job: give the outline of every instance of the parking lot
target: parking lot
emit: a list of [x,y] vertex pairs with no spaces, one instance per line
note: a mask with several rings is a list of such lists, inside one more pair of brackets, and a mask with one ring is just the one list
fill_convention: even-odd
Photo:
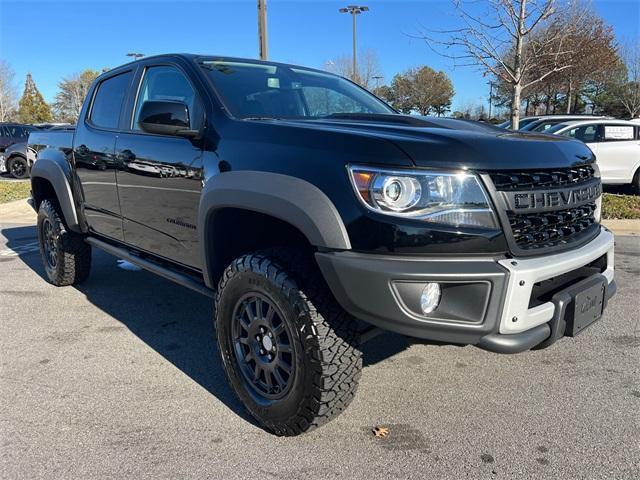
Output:
[[[102,252],[94,252],[94,266],[89,280],[80,287],[55,288],[44,281],[33,225],[0,224],[0,357],[1,478],[245,478],[544,478],[638,478],[640,474],[640,301],[640,243],[637,237],[618,237],[616,257],[619,290],[602,320],[575,339],[565,339],[548,349],[512,356],[499,356],[474,348],[415,344],[400,336],[381,335],[364,346],[365,367],[357,397],[345,414],[319,430],[297,438],[276,438],[252,424],[225,382],[212,334],[210,300],[148,273],[132,269]],[[391,433],[384,439],[371,434],[374,426],[387,426]]]

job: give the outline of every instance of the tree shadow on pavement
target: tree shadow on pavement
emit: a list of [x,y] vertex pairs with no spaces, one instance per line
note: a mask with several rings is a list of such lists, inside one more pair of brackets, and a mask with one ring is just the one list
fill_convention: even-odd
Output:
[[[85,295],[88,301],[125,326],[140,339],[244,419],[256,425],[255,421],[248,415],[229,387],[219,359],[213,326],[212,299],[138,268],[120,268],[116,258],[94,248],[92,254],[92,269],[89,278],[82,284],[74,287]],[[11,251],[30,268],[46,281],[46,277],[37,244],[37,234],[35,226],[4,228],[1,232],[8,241],[5,253]],[[373,365],[408,348],[410,342],[400,335],[384,334],[376,337],[362,346],[364,366]],[[1,262],[10,257],[0,257]]]

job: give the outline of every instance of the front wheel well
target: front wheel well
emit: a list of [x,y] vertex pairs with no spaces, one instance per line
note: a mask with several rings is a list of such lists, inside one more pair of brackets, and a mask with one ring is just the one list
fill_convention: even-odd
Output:
[[207,224],[206,240],[206,246],[211,249],[211,255],[208,255],[211,278],[216,284],[224,270],[234,259],[244,254],[274,247],[291,247],[305,251],[311,255],[314,249],[304,234],[297,228],[289,223],[269,215],[249,210],[237,208],[223,208],[213,213]]

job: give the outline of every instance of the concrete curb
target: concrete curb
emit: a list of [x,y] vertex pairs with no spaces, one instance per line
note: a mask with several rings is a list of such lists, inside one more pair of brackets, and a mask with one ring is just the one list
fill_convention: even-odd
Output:
[[26,199],[0,204],[0,222],[14,224],[35,224],[37,216],[35,212],[27,202]]
[[640,236],[640,220],[637,219],[631,220],[620,219],[622,220],[603,220],[602,224],[614,233],[614,235],[627,236]]
[[[0,204],[0,222],[15,224],[36,224],[36,214],[28,203],[24,199],[2,204]],[[621,235],[640,236],[640,220],[603,220],[602,224],[610,230],[616,235]]]

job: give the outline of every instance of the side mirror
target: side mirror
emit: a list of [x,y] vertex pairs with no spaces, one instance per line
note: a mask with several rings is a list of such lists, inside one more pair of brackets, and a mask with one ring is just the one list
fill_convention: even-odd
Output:
[[166,101],[148,100],[143,103],[139,116],[138,124],[143,131],[154,134],[175,136],[194,137],[198,136],[198,131],[190,129],[189,114],[187,105],[182,102],[176,101]]

